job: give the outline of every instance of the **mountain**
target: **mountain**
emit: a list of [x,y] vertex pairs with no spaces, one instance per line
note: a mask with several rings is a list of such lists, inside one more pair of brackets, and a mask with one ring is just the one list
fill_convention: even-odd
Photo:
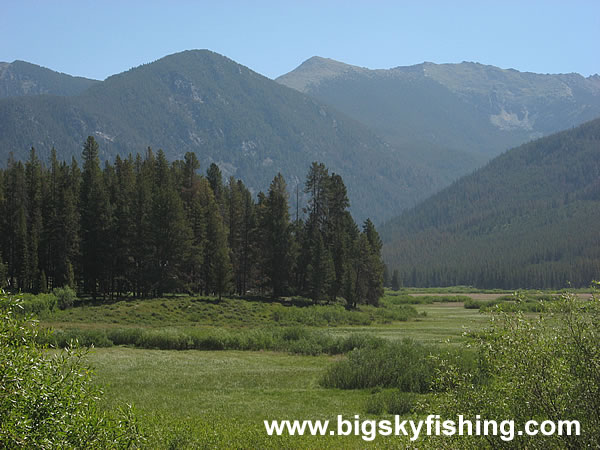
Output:
[[384,244],[384,258],[391,269],[398,269],[405,284],[418,286],[462,284],[493,288],[564,288],[570,283],[574,286],[587,286],[600,275],[600,118],[575,128],[528,143],[504,153],[476,172],[457,181],[449,187],[384,225],[380,230]]
[[223,56],[207,51],[195,50],[171,55],[96,83],[78,95],[68,96],[41,95],[0,99],[0,161],[5,162],[11,150],[17,159],[25,159],[32,145],[43,158],[47,158],[52,147],[56,148],[61,158],[79,157],[85,139],[92,134],[99,142],[102,159],[112,159],[116,154],[143,153],[149,145],[155,150],[162,148],[169,159],[182,159],[186,152],[196,152],[204,170],[213,162],[217,163],[225,176],[234,175],[255,191],[266,189],[277,172],[283,173],[292,192],[298,183],[302,191],[305,175],[312,160],[324,162],[331,171],[341,174],[346,183],[354,217],[361,222],[367,217],[377,221],[392,217],[432,192],[434,179],[426,168],[405,162],[400,151],[383,141],[363,125],[306,95],[275,82]]
[[476,63],[446,64],[427,63],[384,70],[370,70],[319,57],[313,57],[291,72],[278,78],[278,82],[310,95],[316,99],[332,106],[368,126],[388,142],[406,151],[404,157],[407,162],[422,164],[433,169],[437,177],[451,179],[469,172],[503,151],[526,142],[593,119],[600,116],[600,75],[585,78],[578,74],[546,75],[519,72]]
[[75,77],[65,74],[56,72],[40,66],[22,61],[15,61],[11,63],[0,62],[0,98],[14,97],[28,95],[49,94],[66,96],[77,95],[98,82],[97,80],[93,80],[81,77]]

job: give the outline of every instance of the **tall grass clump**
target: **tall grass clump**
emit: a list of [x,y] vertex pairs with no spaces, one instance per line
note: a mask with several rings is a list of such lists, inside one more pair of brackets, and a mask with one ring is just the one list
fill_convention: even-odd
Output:
[[413,412],[416,406],[416,394],[411,392],[403,392],[399,389],[387,390],[376,389],[368,398],[366,402],[365,409],[368,414],[374,414],[378,415],[383,414],[404,415]]
[[345,359],[333,365],[326,373],[320,383],[325,387],[348,389],[360,389],[376,387],[389,388],[397,388],[404,392],[412,392],[423,393],[429,391],[434,375],[434,365],[430,356],[433,352],[432,348],[409,339],[403,339],[402,341],[388,343],[374,349],[359,348],[351,351]]
[[292,327],[271,327],[236,330],[213,328],[202,329],[192,328],[172,328],[150,329],[129,328],[121,329],[77,329],[57,330],[37,338],[40,342],[61,348],[68,347],[71,341],[77,340],[81,346],[109,347],[115,345],[125,345],[148,349],[175,350],[263,350],[280,351],[303,355],[340,354],[359,348],[376,348],[382,346],[386,340],[369,334],[354,333],[342,336],[337,336],[323,330],[312,329],[300,326]]
[[[321,385],[325,387],[345,389],[386,388],[396,388],[402,392],[425,393],[440,386],[434,383],[436,372],[440,364],[450,361],[456,366],[461,373],[474,373],[478,364],[477,355],[469,350],[460,350],[443,348],[419,343],[410,339],[392,342],[386,341],[375,347],[359,347],[349,352],[346,358],[332,365],[327,371],[321,380]],[[474,380],[478,383],[484,382],[486,378],[482,375]]]

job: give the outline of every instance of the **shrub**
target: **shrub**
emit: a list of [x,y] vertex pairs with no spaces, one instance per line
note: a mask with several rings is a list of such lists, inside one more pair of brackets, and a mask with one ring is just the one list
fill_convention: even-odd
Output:
[[72,307],[74,303],[77,296],[74,290],[67,286],[61,288],[57,288],[52,291],[57,300],[57,304],[59,309],[63,310]]
[[333,365],[326,373],[321,382],[323,386],[344,389],[358,389],[376,387],[392,387],[400,389],[405,392],[428,392],[435,372],[431,356],[433,349],[408,339],[398,342],[388,343],[375,348],[361,348],[351,351],[347,358]]
[[[522,429],[525,422],[534,418],[538,423],[546,420],[579,420],[582,436],[554,436],[517,437],[515,441],[509,443],[490,437],[492,447],[560,448],[597,448],[600,444],[600,302],[596,295],[592,301],[582,301],[572,294],[564,294],[562,298],[549,304],[548,313],[533,317],[518,313],[496,312],[492,317],[491,327],[479,334],[478,350],[481,363],[477,373],[463,373],[452,363],[441,364],[438,370],[438,383],[449,392],[441,406],[445,415],[462,414],[473,417],[477,414],[488,419],[502,420],[506,418],[515,419],[516,429]],[[489,381],[478,385],[473,380],[482,372]]]
[[398,415],[402,415],[411,413],[414,409],[416,404],[416,397],[414,393],[408,392],[403,392],[399,390],[394,390],[388,394],[386,401],[387,409],[388,414]]
[[23,294],[18,309],[14,312],[21,312],[25,314],[32,314],[40,317],[49,314],[57,308],[57,297],[53,294],[40,294],[36,295],[30,294]]
[[85,353],[71,347],[63,351],[49,352],[37,343],[39,333],[35,323],[28,315],[14,314],[19,303],[0,292],[0,405],[0,446],[8,448],[22,447],[27,448],[113,448],[135,446],[141,439],[135,419],[130,410],[125,410],[116,414],[103,411],[99,403],[101,393],[91,379],[91,372],[84,362]]
[[416,396],[414,393],[406,392],[396,389],[392,390],[378,390],[368,397],[365,408],[366,412],[370,414],[374,414],[378,415],[386,413],[396,415],[404,415],[413,412],[416,404]]

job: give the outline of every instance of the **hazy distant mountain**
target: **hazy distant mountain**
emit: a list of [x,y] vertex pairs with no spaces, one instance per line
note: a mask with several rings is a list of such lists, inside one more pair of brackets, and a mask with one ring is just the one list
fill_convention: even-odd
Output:
[[600,275],[600,118],[573,129],[537,140],[506,152],[478,171],[457,181],[451,186],[386,224],[380,229],[384,242],[384,256],[390,268],[398,268],[405,284],[422,286],[467,284],[485,287],[516,288],[566,287],[568,283],[578,286],[586,286]]
[[22,61],[15,61],[11,63],[0,62],[0,98],[12,97],[28,95],[48,94],[68,96],[79,94],[97,82],[98,81],[80,77],[75,77],[65,74],[56,72],[40,66]]
[[307,96],[260,75],[220,55],[207,51],[188,51],[169,56],[98,82],[77,96],[24,96],[0,100],[0,160],[4,165],[11,150],[18,158],[25,159],[32,145],[45,158],[54,145],[62,159],[80,155],[83,143],[88,135],[94,135],[99,142],[102,158],[144,151],[149,146],[156,150],[162,148],[170,159],[180,159],[188,151],[196,152],[204,170],[214,161],[219,164],[225,176],[234,175],[256,190],[265,190],[277,172],[282,171],[292,192],[299,182],[301,190],[311,161],[322,161],[334,172],[341,174],[348,187],[353,212],[359,221],[369,216],[377,221],[392,217],[432,192],[435,180],[426,169],[406,162],[400,153],[361,124]]
[[291,72],[278,78],[278,82],[298,90],[334,107],[368,126],[389,142],[407,150],[406,161],[422,163],[436,170],[439,176],[454,176],[466,173],[478,165],[507,149],[536,138],[577,125],[600,116],[600,75],[585,78],[577,74],[557,75],[544,75],[507,70],[475,63],[439,64],[425,63],[408,67],[399,67],[387,70],[371,70],[345,64],[329,59],[313,57]]

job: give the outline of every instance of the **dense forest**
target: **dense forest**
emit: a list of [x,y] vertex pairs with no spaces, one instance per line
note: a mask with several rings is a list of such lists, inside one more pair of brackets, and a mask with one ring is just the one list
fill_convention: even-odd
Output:
[[392,270],[398,270],[398,283],[410,286],[444,286],[461,284],[490,288],[545,288],[586,287],[600,275],[600,120],[595,120],[576,128],[528,143],[505,153],[471,175],[464,178],[381,228],[386,262]]
[[6,170],[0,170],[0,282],[12,290],[38,293],[64,286],[71,286],[81,295],[105,299],[133,295],[142,297],[177,292],[185,292],[219,296],[230,293],[281,296],[304,295],[316,302],[344,298],[351,308],[362,302],[376,305],[383,291],[382,243],[372,222],[367,219],[361,231],[351,217],[346,189],[342,178],[315,161],[309,169],[304,189],[308,202],[301,215],[298,208],[293,221],[290,216],[286,183],[281,173],[274,177],[267,193],[260,192],[255,198],[243,182],[232,177],[224,181],[219,166],[212,164],[204,176],[198,174],[200,165],[194,153],[187,153],[184,159],[169,163],[161,150],[155,153],[149,148],[144,156],[116,157],[114,164],[107,162],[101,169],[98,143],[90,135],[84,145],[82,168],[74,158],[70,164],[59,161],[53,150],[47,167],[38,157],[33,147],[25,164],[10,157]]

